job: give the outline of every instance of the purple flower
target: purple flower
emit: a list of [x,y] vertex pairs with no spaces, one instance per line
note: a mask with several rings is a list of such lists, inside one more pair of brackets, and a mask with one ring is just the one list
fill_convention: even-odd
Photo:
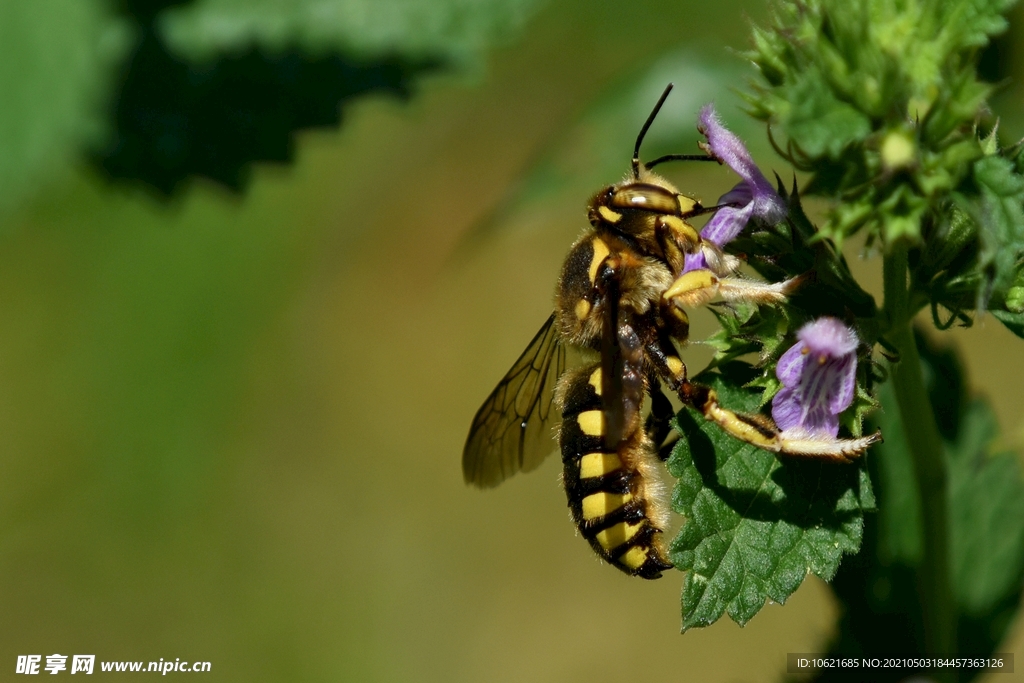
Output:
[[[740,139],[722,124],[711,103],[702,108],[699,118],[699,130],[707,137],[707,143],[703,146],[706,151],[726,164],[742,178],[741,182],[719,199],[719,204],[729,203],[739,205],[719,209],[700,232],[703,238],[721,247],[736,237],[751,219],[756,216],[768,222],[779,222],[786,214],[787,210],[784,202],[754,163],[749,153]],[[683,272],[707,267],[707,261],[702,253],[686,256]]]
[[785,352],[777,364],[776,375],[784,386],[773,399],[772,416],[780,429],[803,432],[809,435],[835,438],[838,433],[838,415],[850,405],[854,396],[857,359],[856,352],[859,342],[856,333],[836,318],[823,317],[804,325],[797,333],[798,343]]

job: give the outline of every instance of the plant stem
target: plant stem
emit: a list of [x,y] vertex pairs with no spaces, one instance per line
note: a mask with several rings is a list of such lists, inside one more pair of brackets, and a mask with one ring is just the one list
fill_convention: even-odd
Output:
[[[946,470],[942,442],[926,389],[912,328],[913,314],[907,282],[907,245],[902,241],[892,246],[884,261],[884,304],[889,326],[887,337],[900,354],[899,362],[893,365],[891,375],[901,418],[912,456],[921,510],[924,555],[917,569],[917,584],[922,612],[925,655],[955,655],[956,623],[949,562]],[[946,670],[937,670],[935,674],[942,678]]]

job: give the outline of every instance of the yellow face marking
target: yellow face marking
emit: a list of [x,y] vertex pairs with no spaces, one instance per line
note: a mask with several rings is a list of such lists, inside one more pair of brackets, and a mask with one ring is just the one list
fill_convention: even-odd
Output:
[[667,225],[680,241],[688,247],[687,251],[692,252],[699,243],[700,239],[698,234],[695,229],[680,218],[672,215],[661,216],[662,222]]
[[697,201],[690,197],[680,194],[677,197],[679,202],[681,213],[688,213],[694,210],[697,205]]
[[602,219],[610,224],[614,224],[618,222],[622,219],[622,214],[619,213],[606,206],[599,206],[598,212]]
[[669,370],[673,377],[679,377],[685,372],[685,366],[679,358],[675,356],[670,356],[666,358],[666,363]]
[[604,549],[609,551],[623,544],[635,535],[643,525],[642,521],[635,524],[629,524],[625,522],[621,522],[613,526],[598,533],[596,536],[597,541]]
[[617,562],[631,569],[635,570],[641,566],[647,558],[648,548],[636,547],[631,548],[617,559]]
[[591,375],[588,382],[594,389],[597,396],[601,396],[602,390],[602,374],[601,369],[599,366]]
[[581,299],[576,303],[575,310],[575,314],[579,320],[584,320],[589,314],[591,310],[591,303],[586,299]]
[[602,436],[604,432],[604,419],[602,410],[591,410],[582,412],[578,415],[577,420],[581,430],[585,435],[592,436]]
[[622,468],[622,462],[616,453],[604,453],[596,452],[584,455],[580,461],[580,477],[584,479],[588,478],[599,477]]
[[585,497],[582,502],[582,512],[584,520],[592,520],[606,515],[620,508],[632,499],[631,493],[620,494],[604,492],[598,492]]
[[593,256],[589,268],[588,275],[591,283],[595,282],[598,270],[601,264],[610,253],[610,250],[607,244],[599,238],[594,238],[591,243],[593,250]]

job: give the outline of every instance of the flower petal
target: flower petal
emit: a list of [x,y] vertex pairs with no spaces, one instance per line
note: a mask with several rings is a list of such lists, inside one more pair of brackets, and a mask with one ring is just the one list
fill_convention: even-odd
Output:
[[822,317],[803,326],[797,333],[797,337],[806,344],[812,354],[833,357],[837,357],[856,352],[859,340],[855,332],[835,317]]
[[856,355],[851,354],[835,361],[837,365],[835,370],[838,376],[839,390],[830,398],[829,408],[834,414],[839,414],[851,405],[854,396],[856,381]]
[[832,438],[838,435],[838,415],[852,403],[855,391],[858,339],[856,332],[836,318],[823,317],[804,325],[797,333],[798,341],[781,356],[776,366],[776,374],[783,386],[773,399],[772,413],[781,429],[791,429]]
[[725,207],[718,210],[701,231],[701,236],[719,246],[723,246],[736,237],[743,229],[749,221],[753,210],[753,204],[749,203],[740,208]]
[[776,367],[776,375],[783,385],[790,387],[797,385],[803,372],[803,366],[806,359],[806,355],[804,351],[807,347],[802,343],[797,343],[785,352],[780,358]]
[[703,106],[699,117],[700,129],[707,139],[710,152],[725,163],[747,183],[751,192],[753,208],[753,215],[769,222],[777,222],[783,219],[787,212],[785,204],[770,183],[754,163],[748,151],[740,139],[723,125],[718,117],[713,104]]
[[803,409],[795,390],[787,387],[779,391],[773,399],[772,404],[772,417],[780,429],[784,430],[800,426],[803,419]]
[[707,269],[707,262],[702,251],[691,254],[686,254],[684,258],[684,264],[682,272],[685,273],[694,270]]

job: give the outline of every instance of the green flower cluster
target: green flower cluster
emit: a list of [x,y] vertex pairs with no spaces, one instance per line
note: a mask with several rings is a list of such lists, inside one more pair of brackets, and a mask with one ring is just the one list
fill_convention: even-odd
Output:
[[769,122],[781,154],[812,177],[802,191],[831,198],[835,203],[819,233],[840,243],[845,237],[866,229],[870,243],[879,239],[887,251],[899,241],[909,247],[910,309],[931,306],[938,327],[971,323],[970,311],[989,309],[1018,335],[1024,334],[1024,276],[1020,267],[1024,250],[1024,162],[1020,145],[1001,150],[994,125],[985,136],[978,132],[987,115],[986,101],[995,87],[978,79],[977,56],[991,36],[1007,27],[1003,14],[1014,0],[869,0],[853,3],[842,0],[809,0],[776,4],[771,28],[754,28],[754,48],[747,54],[764,77],[746,97],[753,116]]

